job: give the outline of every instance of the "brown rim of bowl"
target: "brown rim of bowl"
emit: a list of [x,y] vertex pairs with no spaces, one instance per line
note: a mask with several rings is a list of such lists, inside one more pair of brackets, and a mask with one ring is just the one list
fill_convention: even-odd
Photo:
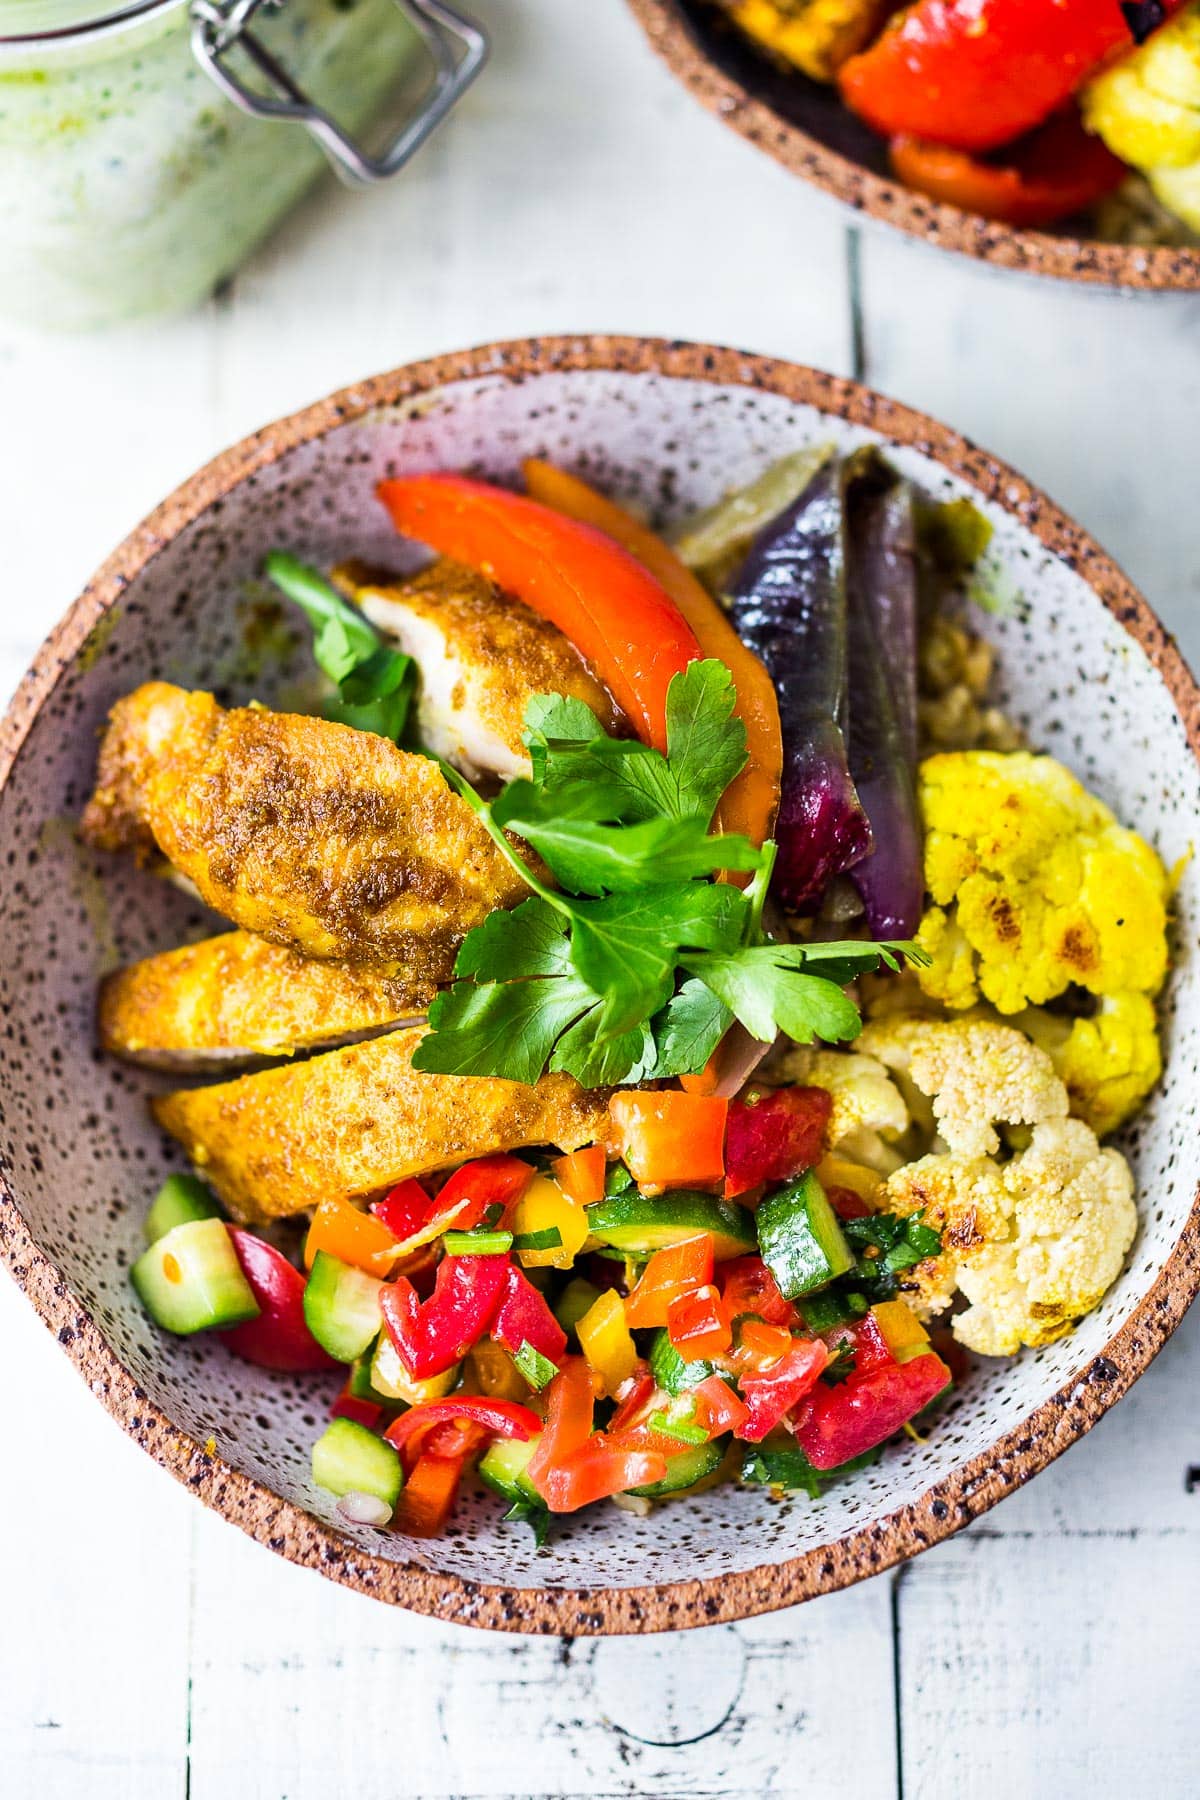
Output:
[[680,81],[719,119],[789,170],[861,213],[927,242],[1000,267],[1072,281],[1139,290],[1180,291],[1200,289],[1200,248],[1126,245],[1011,228],[948,204],[937,202],[877,174],[833,150],[755,97],[745,85],[722,71],[697,42],[676,0],[627,0],[650,43]]
[[[207,1505],[279,1554],[367,1594],[448,1621],[511,1631],[576,1636],[681,1628],[739,1619],[788,1606],[886,1569],[952,1534],[1044,1467],[1087,1431],[1144,1370],[1178,1324],[1200,1283],[1200,1192],[1179,1239],[1149,1292],[1117,1333],[1053,1395],[981,1454],[887,1517],[789,1561],[719,1577],[643,1587],[604,1589],[523,1589],[488,1585],[367,1553],[178,1430],[130,1376],[53,1263],[33,1242],[8,1181],[0,1176],[0,1257],[87,1383],[121,1426]],[[516,382],[549,371],[628,371],[764,390],[866,427],[934,459],[1020,519],[1050,552],[1079,572],[1149,657],[1171,693],[1193,751],[1200,759],[1200,693],[1173,640],[1134,587],[1092,539],[1021,477],[953,431],[852,381],[770,358],[700,344],[597,335],[512,341],[433,358],[354,385],[248,437],[211,461],[163,502],[108,559],[39,652],[0,726],[0,792],[6,783],[36,716],[102,617],[159,551],[217,500],[295,447],[365,414],[463,380],[494,376]]]

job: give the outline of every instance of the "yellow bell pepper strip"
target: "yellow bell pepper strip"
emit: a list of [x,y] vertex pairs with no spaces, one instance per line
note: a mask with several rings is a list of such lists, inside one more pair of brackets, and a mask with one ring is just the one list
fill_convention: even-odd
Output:
[[576,1330],[580,1345],[589,1366],[602,1379],[606,1395],[611,1397],[634,1374],[638,1361],[638,1353],[626,1320],[624,1303],[620,1295],[610,1289],[600,1294],[588,1311],[577,1323]]
[[[587,1215],[583,1206],[565,1192],[561,1186],[546,1175],[537,1174],[517,1202],[512,1221],[515,1257],[525,1267],[571,1268],[589,1235]],[[542,1248],[523,1247],[523,1240],[557,1230],[559,1242]]]
[[642,740],[666,751],[666,695],[671,679],[702,654],[696,635],[662,586],[626,550],[602,533],[524,497],[456,474],[434,473],[381,482],[376,491],[398,531],[482,572],[560,628],[607,688]]
[[528,1391],[528,1385],[514,1365],[511,1355],[489,1337],[478,1342],[467,1355],[465,1372],[467,1389],[488,1397],[522,1400]]
[[320,1202],[313,1215],[305,1245],[305,1264],[311,1268],[318,1251],[325,1251],[342,1262],[376,1276],[385,1276],[390,1272],[401,1249],[399,1242],[382,1220],[338,1198],[331,1198]]
[[779,799],[782,758],[780,715],[774,685],[762,661],[742,642],[716,600],[659,536],[582,480],[540,459],[527,459],[523,466],[529,495],[546,506],[605,533],[637,559],[662,586],[694,632],[704,656],[719,659],[732,673],[736,694],[735,713],[746,726],[748,763],[727,789],[718,806],[713,828],[724,833],[743,833],[758,847],[769,837]]
[[911,1308],[904,1301],[888,1301],[872,1306],[871,1313],[895,1362],[902,1364],[926,1352],[930,1347],[929,1335]]
[[647,1189],[712,1186],[725,1178],[724,1143],[729,1101],[723,1098],[665,1090],[657,1092],[618,1092],[609,1105],[619,1153],[640,1188]]

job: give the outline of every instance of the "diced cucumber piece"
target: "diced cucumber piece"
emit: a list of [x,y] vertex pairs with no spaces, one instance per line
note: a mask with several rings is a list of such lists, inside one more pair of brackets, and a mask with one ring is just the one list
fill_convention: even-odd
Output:
[[855,1321],[865,1316],[869,1306],[864,1296],[857,1293],[846,1293],[824,1290],[805,1297],[800,1304],[799,1311],[809,1331],[817,1336],[842,1324]]
[[184,1336],[208,1328],[227,1328],[257,1317],[260,1309],[240,1265],[229,1230],[221,1219],[209,1218],[179,1224],[156,1240],[133,1265],[130,1278],[145,1308],[159,1326]]
[[214,1194],[207,1184],[195,1176],[173,1173],[164,1181],[145,1219],[144,1230],[147,1243],[152,1244],[180,1224],[221,1217],[222,1213]]
[[382,1320],[379,1295],[383,1284],[379,1279],[346,1264],[325,1251],[317,1251],[305,1288],[303,1304],[305,1320],[312,1335],[328,1354],[344,1362],[352,1362],[368,1348],[380,1331]]
[[401,1492],[403,1478],[399,1455],[393,1447],[358,1422],[341,1418],[333,1420],[312,1448],[312,1478],[315,1484],[340,1497],[352,1492],[370,1495],[393,1508]]
[[723,1460],[725,1448],[719,1441],[682,1449],[679,1454],[668,1457],[666,1474],[659,1482],[630,1491],[641,1497],[654,1499],[680,1493],[712,1474]]
[[384,1330],[379,1336],[370,1368],[369,1378],[377,1397],[381,1396],[388,1401],[401,1401],[409,1405],[415,1405],[427,1400],[442,1398],[453,1390],[458,1380],[460,1365],[456,1365],[442,1374],[426,1380],[415,1380],[406,1372],[395,1346]]
[[739,1204],[704,1193],[685,1190],[670,1191],[647,1197],[632,1189],[602,1201],[588,1209],[589,1231],[603,1243],[623,1253],[648,1254],[701,1232],[713,1234],[715,1258],[719,1261],[742,1255],[756,1248],[754,1216]]
[[568,1282],[553,1308],[555,1316],[562,1329],[570,1335],[575,1329],[580,1319],[584,1317],[599,1296],[600,1290],[593,1284],[580,1277],[576,1277]]
[[527,1440],[495,1439],[479,1462],[477,1471],[479,1476],[490,1489],[510,1502],[525,1500],[540,1501],[541,1498],[526,1473],[527,1466],[540,1440],[539,1432]]
[[783,1296],[789,1300],[821,1288],[854,1266],[855,1259],[819,1180],[810,1170],[763,1201],[756,1215],[759,1248]]
[[717,1371],[714,1364],[705,1360],[686,1361],[674,1347],[665,1328],[660,1328],[655,1335],[649,1351],[649,1365],[657,1386],[672,1396],[677,1396],[694,1387]]

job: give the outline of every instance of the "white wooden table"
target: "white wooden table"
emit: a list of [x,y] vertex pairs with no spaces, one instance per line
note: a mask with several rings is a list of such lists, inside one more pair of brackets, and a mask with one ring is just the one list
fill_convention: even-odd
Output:
[[[1187,1467],[1200,1461],[1200,1312],[1188,1321],[1131,1397],[1065,1459],[973,1529],[900,1571],[795,1611],[680,1638],[563,1643],[492,1638],[390,1611],[281,1563],[199,1508],[108,1421],[8,1284],[0,1282],[0,1793],[15,1800],[383,1800],[405,1795],[808,1795],[845,1787],[861,1800],[1200,1793],[1194,1712],[1200,1661],[1200,1475],[1189,1493]],[[337,385],[417,356],[504,335],[599,328],[726,341],[855,374],[956,424],[1041,482],[1113,551],[1200,660],[1195,441],[1200,405],[1200,302],[1184,297],[1121,298],[1006,279],[860,228],[707,118],[650,57],[618,0],[473,0],[495,33],[495,61],[464,109],[399,185],[369,200],[323,191],[209,307],[187,318],[100,339],[53,341],[0,328],[0,688],[7,689],[95,563],[166,490],[227,441]]]

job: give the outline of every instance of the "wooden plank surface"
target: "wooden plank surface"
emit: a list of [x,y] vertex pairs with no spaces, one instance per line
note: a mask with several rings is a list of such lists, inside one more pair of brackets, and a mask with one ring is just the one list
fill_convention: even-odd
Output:
[[[1055,1794],[1065,1800],[1124,1792],[1190,1797],[1200,1490],[1187,1491],[1187,1467],[1200,1463],[1200,1316],[1191,1318],[1133,1394],[1062,1462],[955,1542],[892,1575],[787,1614],[682,1638],[566,1644],[496,1639],[391,1612],[280,1563],[198,1508],[112,1427],[12,1289],[0,1285],[0,1357],[9,1377],[0,1494],[0,1794],[49,1800],[316,1800],[414,1795],[807,1795],[851,1782],[860,1800]],[[6,689],[95,563],[171,484],[244,430],[372,370],[468,342],[537,331],[611,329],[717,339],[848,371],[857,351],[866,379],[956,423],[1044,484],[1126,563],[1196,657],[1200,650],[1193,460],[1200,384],[1200,314],[1193,299],[1123,299],[1004,279],[857,227],[712,122],[649,58],[617,0],[584,9],[554,0],[475,0],[496,38],[496,60],[459,118],[396,188],[365,201],[323,191],[222,295],[193,316],[99,339],[48,340],[0,326],[0,505],[7,565],[0,615],[0,687]]]

